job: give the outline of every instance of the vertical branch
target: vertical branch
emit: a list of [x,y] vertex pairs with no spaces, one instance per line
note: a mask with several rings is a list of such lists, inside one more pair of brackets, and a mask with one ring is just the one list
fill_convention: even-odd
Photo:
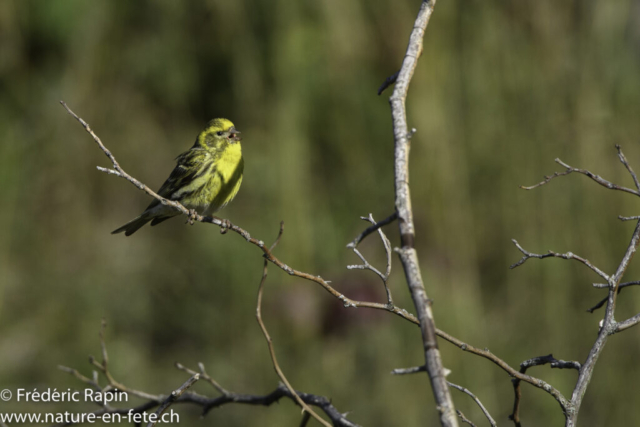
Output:
[[[609,336],[619,331],[622,324],[627,325],[630,319],[621,323],[616,322],[614,318],[617,298],[618,294],[623,287],[633,285],[634,281],[620,284],[632,258],[640,245],[640,217],[619,217],[622,221],[638,220],[629,244],[622,259],[613,275],[608,275],[593,265],[587,260],[572,253],[561,254],[550,252],[544,255],[534,254],[527,252],[514,240],[517,247],[525,256],[518,262],[510,267],[514,268],[522,264],[529,258],[538,258],[557,257],[565,259],[574,259],[581,262],[605,279],[606,284],[594,284],[594,286],[608,288],[608,297],[587,311],[592,312],[606,303],[604,318],[601,322],[596,340],[592,347],[586,360],[582,365],[571,362],[566,366],[579,369],[579,375],[569,403],[559,400],[566,417],[565,427],[576,427],[584,395],[592,377],[595,365],[608,340]],[[616,145],[619,159],[631,176],[638,190],[623,187],[611,182],[588,170],[575,168],[558,159],[555,161],[567,169],[563,172],[557,172],[550,176],[546,176],[544,181],[529,187],[520,187],[529,190],[547,184],[553,179],[573,173],[583,174],[602,186],[612,190],[624,192],[640,196],[640,181],[635,172],[628,162],[619,145]],[[518,424],[518,408],[520,396],[518,384],[514,382],[516,397],[512,419]],[[546,358],[536,358],[522,363],[531,365],[531,361],[541,360]]]
[[433,316],[421,275],[417,254],[414,247],[415,233],[411,203],[409,183],[409,166],[410,136],[407,124],[405,104],[409,85],[421,53],[424,33],[434,8],[435,0],[423,0],[412,31],[406,53],[398,75],[393,93],[389,100],[392,114],[395,149],[395,204],[398,217],[402,248],[397,250],[401,260],[420,324],[425,355],[426,367],[440,415],[441,426],[459,426],[455,410],[443,371],[443,367],[438,347]]
[[615,309],[619,286],[622,278],[627,269],[632,258],[640,244],[640,221],[638,221],[627,250],[615,273],[608,282],[609,290],[605,314],[598,336],[585,362],[581,367],[577,383],[572,394],[571,402],[574,410],[568,416],[566,422],[566,427],[575,427],[583,398],[592,376],[595,365],[610,335],[616,332],[618,325],[614,319]]

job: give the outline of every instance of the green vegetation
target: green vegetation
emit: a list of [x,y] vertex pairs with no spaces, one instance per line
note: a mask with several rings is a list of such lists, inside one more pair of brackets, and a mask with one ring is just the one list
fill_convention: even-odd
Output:
[[[174,220],[126,238],[109,232],[141,212],[151,200],[124,180],[97,172],[94,167],[110,165],[91,139],[57,102],[62,99],[90,124],[127,171],[156,190],[209,119],[228,116],[242,132],[245,169],[242,191],[221,214],[269,243],[276,236],[281,219],[287,226],[276,254],[291,267],[321,275],[350,297],[384,301],[384,289],[373,274],[344,268],[358,261],[345,245],[367,225],[358,216],[386,217],[393,211],[393,142],[387,94],[376,96],[378,85],[399,67],[419,1],[391,0],[80,1],[11,1],[0,2],[0,184],[3,189],[0,220],[0,388],[84,387],[55,366],[68,365],[90,374],[86,354],[99,355],[99,320],[106,318],[112,371],[117,380],[137,389],[163,394],[183,383],[186,375],[172,367],[175,360],[194,368],[199,360],[224,387],[238,392],[266,393],[278,385],[264,341],[254,317],[256,292],[263,266],[259,251],[234,234],[219,235],[217,227]],[[569,176],[530,192],[517,189],[559,169],[553,158],[589,169],[618,184],[633,185],[613,147],[620,143],[633,167],[640,171],[640,15],[638,2],[474,1],[439,1],[426,34],[424,50],[408,97],[409,126],[419,129],[412,141],[412,187],[419,256],[438,327],[474,345],[488,348],[514,366],[528,358],[552,353],[560,359],[584,361],[602,315],[585,312],[606,294],[590,285],[599,278],[580,264],[559,260],[531,261],[514,271],[507,270],[521,255],[509,240],[515,238],[530,251],[574,251],[608,272],[617,266],[634,226],[615,217],[640,214],[633,196],[608,191],[582,176]],[[387,313],[345,308],[323,290],[271,268],[262,313],[275,343],[280,363],[296,389],[331,397],[336,407],[364,426],[416,426],[436,423],[426,376],[393,377],[390,370],[423,362],[419,329]],[[581,425],[639,425],[637,398],[639,340],[637,328],[613,337],[599,362],[580,417]],[[493,365],[443,342],[440,346],[451,381],[473,390],[502,426],[512,408],[513,392],[508,376]],[[176,405],[184,425],[263,426],[297,425],[301,415],[290,401],[270,408],[227,406],[198,421],[199,409]],[[561,425],[564,419],[554,399],[524,384],[522,418],[526,425]],[[570,395],[576,373],[541,366],[530,371]],[[397,304],[414,311],[396,259],[390,282]],[[618,321],[639,312],[640,292],[632,287],[619,298]],[[0,401],[0,410],[42,411],[96,409],[89,405],[10,406]],[[469,397],[453,390],[456,406],[481,426],[485,421]],[[361,246],[373,263],[385,262],[378,239],[369,239]],[[639,280],[638,258],[625,277]],[[214,396],[215,390],[198,382],[195,391]],[[395,224],[388,231],[396,245]]]

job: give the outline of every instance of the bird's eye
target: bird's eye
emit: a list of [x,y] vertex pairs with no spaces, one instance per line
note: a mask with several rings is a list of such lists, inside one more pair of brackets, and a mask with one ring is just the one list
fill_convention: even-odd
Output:
[[217,134],[218,136],[222,136],[224,132],[220,131],[218,131]]

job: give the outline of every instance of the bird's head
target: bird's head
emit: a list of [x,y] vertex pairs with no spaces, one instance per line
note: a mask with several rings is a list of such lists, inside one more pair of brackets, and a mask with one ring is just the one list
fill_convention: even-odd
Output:
[[212,148],[218,150],[223,149],[230,144],[235,144],[241,142],[240,132],[235,127],[233,123],[227,119],[221,118],[217,118],[210,121],[198,137],[196,144],[201,146],[204,148]]

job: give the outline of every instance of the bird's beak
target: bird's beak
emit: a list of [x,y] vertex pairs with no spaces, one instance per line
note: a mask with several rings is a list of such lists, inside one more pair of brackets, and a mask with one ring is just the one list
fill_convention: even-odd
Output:
[[235,128],[236,127],[231,127],[229,131],[229,138],[233,140],[234,142],[241,141],[242,139],[240,135],[242,133]]

